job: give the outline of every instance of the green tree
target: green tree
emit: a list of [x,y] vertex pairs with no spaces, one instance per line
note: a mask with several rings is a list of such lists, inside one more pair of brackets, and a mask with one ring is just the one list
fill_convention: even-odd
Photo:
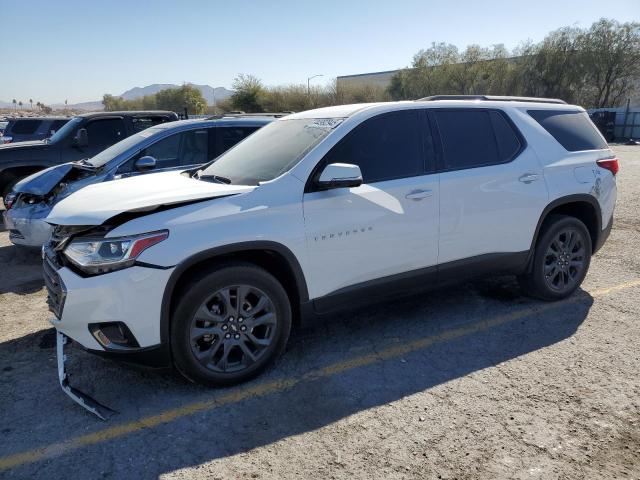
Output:
[[640,23],[632,22],[621,24],[613,20],[602,19],[593,24],[589,30],[579,37],[579,47],[582,54],[582,63],[588,88],[588,102],[595,107],[611,107],[621,104],[634,87],[638,87],[640,72]]
[[186,107],[189,114],[201,114],[205,112],[207,106],[206,101],[199,90],[191,85],[185,84],[179,88],[160,90],[155,96],[155,100],[159,109],[171,110],[177,112],[181,112]]
[[233,85],[234,92],[231,98],[231,102],[234,108],[249,113],[254,113],[263,112],[262,102],[265,90],[260,80],[256,77],[252,75],[239,74],[234,80]]

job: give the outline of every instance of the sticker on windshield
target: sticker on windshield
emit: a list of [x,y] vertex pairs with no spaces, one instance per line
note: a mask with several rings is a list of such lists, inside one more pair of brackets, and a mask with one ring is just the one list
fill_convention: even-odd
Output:
[[307,128],[329,128],[331,129],[336,127],[343,122],[344,118],[320,118],[318,119],[314,119],[309,123],[304,126]]

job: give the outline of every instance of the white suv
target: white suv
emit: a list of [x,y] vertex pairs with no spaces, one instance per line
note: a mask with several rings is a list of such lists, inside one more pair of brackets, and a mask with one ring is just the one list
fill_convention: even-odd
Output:
[[517,274],[526,293],[545,300],[560,300],[576,290],[586,275],[591,256],[605,242],[611,228],[616,192],[617,160],[582,108],[554,100],[487,96],[478,97],[432,97],[416,101],[338,106],[293,114],[269,124],[208,165],[197,170],[153,174],[90,186],[57,203],[47,221],[55,225],[53,237],[42,251],[54,328],[93,352],[154,365],[174,365],[188,380],[222,386],[245,380],[263,370],[285,347],[292,325],[311,316],[399,294],[413,293],[448,282],[486,274]]

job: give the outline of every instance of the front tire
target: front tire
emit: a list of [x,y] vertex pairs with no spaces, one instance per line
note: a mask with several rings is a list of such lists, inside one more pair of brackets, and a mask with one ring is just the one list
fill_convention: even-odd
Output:
[[541,299],[549,301],[555,301],[563,299],[571,295],[581,284],[584,279],[589,268],[592,250],[592,244],[590,234],[583,222],[574,217],[562,215],[551,215],[543,225],[541,234],[535,248],[532,264],[529,272],[518,278],[521,287],[526,294]]
[[243,382],[259,374],[283,352],[291,329],[291,306],[285,290],[275,278],[262,268],[246,263],[229,263],[193,278],[183,290],[172,319],[171,344],[175,366],[190,381],[211,386],[224,386]]

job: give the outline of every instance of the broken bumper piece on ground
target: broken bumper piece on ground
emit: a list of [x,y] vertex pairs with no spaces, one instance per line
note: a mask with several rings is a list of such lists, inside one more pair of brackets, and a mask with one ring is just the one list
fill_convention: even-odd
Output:
[[71,386],[69,382],[69,377],[66,372],[65,366],[66,358],[64,351],[64,346],[69,341],[63,333],[56,331],[57,347],[57,359],[58,375],[61,388],[69,397],[81,406],[101,419],[106,420],[117,412],[103,405],[85,393]]

